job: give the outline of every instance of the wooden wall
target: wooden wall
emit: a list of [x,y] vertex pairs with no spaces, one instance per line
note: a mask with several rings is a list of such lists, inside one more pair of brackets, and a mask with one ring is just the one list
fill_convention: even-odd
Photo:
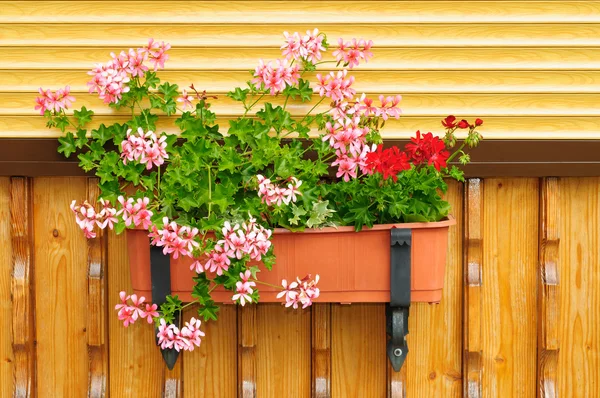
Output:
[[124,329],[113,311],[120,290],[130,290],[125,237],[109,234],[87,242],[78,229],[68,207],[71,199],[94,198],[97,193],[94,178],[0,178],[0,258],[0,396],[79,397],[283,397],[598,397],[600,366],[600,178],[494,179],[470,179],[466,185],[452,183],[448,195],[458,222],[450,231],[447,270],[443,299],[439,305],[416,304],[411,307],[408,342],[411,351],[401,373],[392,372],[385,355],[384,304],[316,305],[306,311],[292,311],[278,305],[224,306],[220,320],[205,327],[206,336],[199,351],[184,354],[173,371],[166,370],[154,341],[152,328],[142,323]]
[[[87,72],[95,63],[108,61],[110,52],[144,45],[149,37],[169,42],[174,46],[163,77],[185,87],[191,84],[222,96],[213,106],[221,118],[240,114],[244,110],[222,94],[247,80],[259,58],[272,59],[279,57],[283,31],[303,31],[316,27],[328,34],[332,43],[337,43],[337,38],[369,38],[375,42],[375,59],[353,71],[357,90],[373,94],[403,94],[404,118],[387,123],[384,133],[389,138],[408,137],[418,129],[440,132],[440,117],[453,114],[470,118],[481,117],[485,120],[485,138],[512,138],[600,138],[600,0],[540,0],[344,1],[118,1],[97,1],[0,1],[0,137],[54,137],[58,131],[49,131],[33,109],[35,94],[40,87],[56,89],[69,83],[77,98],[76,105],[94,109],[99,115],[97,123],[124,119],[125,115],[113,113],[94,96],[87,93]],[[310,105],[288,107],[293,113],[304,114]],[[172,131],[173,123],[160,125]]]

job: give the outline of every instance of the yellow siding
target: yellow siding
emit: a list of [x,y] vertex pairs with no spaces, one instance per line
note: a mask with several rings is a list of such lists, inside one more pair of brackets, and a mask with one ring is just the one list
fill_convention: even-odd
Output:
[[[403,94],[403,118],[386,125],[384,132],[386,138],[406,137],[418,129],[440,132],[439,118],[451,113],[464,117],[482,117],[485,121],[485,138],[508,138],[600,138],[600,1],[422,1],[213,1],[209,2],[187,1],[0,1],[0,137],[57,137],[60,132],[46,129],[44,120],[35,114],[33,100],[38,87],[55,89],[69,83],[77,98],[76,106],[92,107],[99,115],[97,123],[124,119],[125,115],[112,112],[86,90],[87,72],[95,62],[106,62],[111,51],[143,45],[150,36],[173,44],[163,77],[184,86],[191,84],[221,95],[213,107],[223,119],[241,114],[242,109],[223,94],[245,81],[259,58],[272,59],[278,57],[283,31],[302,31],[315,27],[327,33],[332,44],[339,38],[371,38],[375,44],[375,58],[352,72],[357,79],[356,88],[370,94]],[[310,105],[290,106],[292,113],[303,114]]]

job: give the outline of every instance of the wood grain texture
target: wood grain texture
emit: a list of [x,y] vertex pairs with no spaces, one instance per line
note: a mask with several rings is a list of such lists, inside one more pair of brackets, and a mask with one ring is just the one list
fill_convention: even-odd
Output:
[[482,344],[481,340],[483,315],[481,309],[481,297],[483,266],[483,210],[484,204],[483,200],[484,184],[481,179],[469,179],[466,184],[465,195],[465,237],[464,288],[464,322],[463,337],[464,345],[463,374],[463,389],[465,397],[474,398],[482,397]]
[[[467,94],[506,93],[564,93],[600,93],[600,71],[533,71],[529,70],[493,71],[473,70],[469,72],[440,69],[433,71],[364,71],[361,66],[349,73],[356,79],[352,86],[359,93],[395,94],[412,95],[423,93],[449,94],[454,93]],[[37,94],[39,87],[57,87],[69,85],[76,98],[77,108],[91,101],[98,111],[108,110],[95,95],[88,95],[90,77],[85,69],[69,70],[0,70],[0,112],[12,111],[16,114],[40,114],[31,107],[33,93]],[[253,69],[258,62],[258,58],[242,71],[215,70],[211,71],[180,71],[170,70],[162,71],[158,75],[162,80],[177,84],[182,88],[189,87],[191,83],[202,90],[225,97],[226,93],[234,87],[243,85],[253,75],[247,71]],[[317,72],[306,72],[303,77],[315,85]],[[322,68],[318,73],[326,73],[330,68]],[[106,60],[106,55],[98,60]]]
[[[292,30],[301,32],[314,28],[314,24],[222,25],[196,24],[87,24],[83,23],[65,24],[38,23],[34,24],[4,24],[0,42],[0,46],[92,46],[135,47],[145,44],[150,36],[170,43],[174,47],[280,47],[282,42],[282,32]],[[556,47],[577,47],[600,46],[600,24],[556,23],[493,24],[489,23],[438,23],[430,24],[319,24],[319,29],[332,38],[367,37],[382,47],[439,47],[443,46],[460,47]]]
[[32,183],[30,179],[19,177],[13,177],[10,181],[10,231],[12,251],[12,278],[11,285],[12,315],[11,319],[12,329],[12,349],[14,357],[13,378],[13,397],[28,397],[37,395],[37,374],[39,368],[35,365],[37,359],[35,301],[36,297],[34,269],[34,248],[32,198]]
[[385,308],[383,304],[356,304],[348,305],[332,304],[331,325],[332,340],[331,345],[332,349],[331,392],[332,397],[356,398],[363,397],[384,397],[387,392],[387,367],[385,317]]
[[256,315],[257,309],[255,305],[239,308],[237,312],[238,316],[238,324],[237,328],[238,342],[238,355],[237,359],[238,365],[237,379],[238,383],[238,398],[253,398],[257,397],[257,368],[256,347],[258,339],[257,332],[257,322]]
[[560,239],[559,230],[561,221],[560,216],[560,197],[559,180],[555,178],[546,178],[541,181],[540,204],[540,227],[538,293],[538,394],[539,398],[552,398],[557,397],[557,372],[559,352],[560,298],[559,271],[560,260],[559,256]]
[[132,289],[129,274],[129,262],[125,235],[116,235],[111,231],[108,235],[108,296],[109,352],[109,365],[110,397],[160,397],[164,393],[165,381],[164,372],[166,368],[159,350],[155,342],[155,335],[152,326],[144,322],[139,322],[126,328],[118,319],[114,310],[115,305],[120,303],[119,292],[124,291],[131,293]]
[[[404,47],[401,43],[399,47],[377,47],[373,59],[359,67],[356,72],[369,71],[400,71],[479,70],[505,71],[518,70],[559,70],[564,71],[600,69],[600,55],[597,47],[582,48],[568,47],[562,48],[534,47],[514,49],[510,47],[464,47],[457,51],[456,47]],[[111,52],[118,51],[122,47],[101,45],[90,47],[45,46],[41,47],[1,47],[3,56],[0,60],[0,70],[67,70],[71,69],[90,70],[96,63],[108,60]],[[236,51],[223,47],[190,47],[186,48],[174,47],[169,50],[169,59],[165,66],[166,70],[191,71],[241,71],[246,72],[254,68],[258,59],[275,59],[281,57],[281,51],[277,46],[270,48],[240,48]],[[137,47],[145,43],[141,42],[130,45]]]
[[327,398],[331,396],[331,303],[315,303],[311,308],[312,323],[311,327],[312,331],[311,343],[312,347],[311,363],[312,381],[312,398]]
[[33,186],[34,209],[33,217],[35,244],[35,285],[44,289],[36,288],[35,301],[37,353],[38,395],[43,396],[69,396],[82,397],[88,394],[88,380],[90,369],[88,354],[87,317],[88,313],[87,242],[76,223],[69,205],[73,199],[80,201],[87,198],[85,178],[37,178]]
[[[481,116],[485,119],[485,139],[600,139],[600,117],[538,116],[502,116],[496,117],[492,116],[460,114],[460,116],[470,119]],[[63,135],[59,130],[46,128],[44,120],[38,116],[6,116],[0,118],[0,138],[17,137],[42,138],[57,138]],[[442,132],[440,122],[447,114],[441,113],[426,117],[412,117],[404,116],[397,120],[389,119],[381,132],[383,137],[388,139],[413,137],[416,130],[427,131],[440,134]],[[90,129],[96,128],[102,123],[126,123],[130,117],[122,116],[97,116],[89,125]],[[157,124],[158,130],[176,134],[181,132],[174,123],[174,118],[161,118]],[[220,118],[216,120],[222,133],[226,133],[228,128],[227,119]],[[314,137],[320,132],[314,127],[311,132]]]
[[144,14],[139,12],[139,1],[120,1],[117,8],[110,2],[76,1],[44,1],[33,8],[25,2],[1,1],[0,8],[4,10],[0,18],[0,23],[35,23],[47,18],[55,23],[152,23],[243,24],[290,23],[290,15],[294,15],[294,23],[322,24],[327,23],[399,23],[444,23],[450,20],[462,21],[466,23],[481,23],[574,22],[587,23],[600,22],[600,1],[559,1],[513,1],[508,4],[502,1],[432,1],[402,2],[400,6],[397,1],[337,1],[335,7],[319,1],[305,1],[294,3],[282,1],[246,1],[214,2],[182,1],[174,2],[148,1]]
[[0,234],[8,244],[0,245],[0,318],[5,321],[0,324],[0,396],[7,397],[11,396],[13,392],[15,365],[15,357],[13,353],[13,340],[12,331],[13,317],[11,293],[13,266],[12,259],[11,224],[10,206],[11,202],[11,184],[9,178],[0,178]]
[[534,397],[537,391],[536,386],[537,302],[539,194],[539,183],[537,179],[486,179],[483,195],[483,229],[482,233],[484,274],[481,292],[481,307],[483,320],[481,326],[482,361],[483,371],[482,386],[483,396],[505,396]]
[[[108,389],[108,335],[107,312],[106,276],[107,244],[104,230],[98,230],[96,239],[87,239],[88,255],[88,300],[87,327],[89,366],[88,398],[105,397]],[[93,204],[97,203],[100,192],[98,186],[99,178],[88,178],[87,183],[87,201]]]
[[162,396],[166,398],[178,398],[183,396],[183,362],[181,358],[179,358],[176,363],[173,369],[169,370],[165,365],[163,372],[164,383]]
[[[182,353],[184,391],[184,397],[190,398],[201,397],[237,397],[237,307],[233,305],[223,305],[219,312],[219,319],[215,322],[202,322],[202,329],[206,335],[203,339],[200,348],[190,352]],[[184,311],[183,319],[188,320],[192,317],[198,317],[196,308],[189,308]]]
[[569,178],[559,180],[560,196],[560,211],[561,219],[559,233],[562,238],[559,249],[560,297],[561,316],[559,329],[560,353],[557,364],[558,397],[572,397],[597,396],[600,383],[600,332],[598,326],[600,322],[600,193],[600,178]]
[[[350,72],[356,80],[352,87],[360,93],[394,94],[413,95],[423,93],[449,94],[453,93],[470,94],[503,93],[563,93],[600,93],[600,71],[473,71],[469,72],[448,70],[424,71],[365,71],[357,69]],[[0,71],[1,112],[12,111],[16,114],[40,114],[31,107],[31,93],[37,93],[40,86],[52,87],[70,86],[78,101],[77,108],[91,101],[99,113],[109,108],[102,106],[96,95],[89,94],[87,83],[90,79],[87,70],[73,70],[33,71],[29,70],[11,71]],[[162,79],[186,88],[192,83],[203,90],[223,96],[234,87],[243,85],[253,75],[247,71],[219,71],[163,71],[158,75]],[[306,72],[303,77],[315,85],[317,72]],[[252,69],[258,61],[248,65],[246,69]],[[330,69],[326,67],[325,74]]]
[[[452,207],[452,213],[457,220],[457,225],[450,228],[447,260],[443,296],[440,304],[415,303],[410,306],[409,331],[407,342],[410,351],[406,360],[406,397],[460,397],[462,393],[462,318],[463,252],[462,248],[463,232],[462,226],[463,210],[463,190],[461,184],[450,181],[448,191],[445,196]],[[391,383],[395,383],[397,374],[393,373]]]
[[[443,93],[437,94],[418,93],[403,95],[401,105],[404,117],[429,117],[435,121],[439,117],[453,112],[459,115],[478,115],[484,118],[491,116],[538,116],[542,115],[565,116],[600,116],[600,93],[596,94],[585,93],[563,94],[512,93],[508,94],[471,94],[467,96],[455,93]],[[0,98],[3,104],[0,108],[0,114],[24,114],[33,116],[37,113],[31,106],[31,100],[36,94],[3,94]],[[211,110],[221,117],[237,117],[244,115],[244,109],[241,103],[233,100],[220,93],[219,99],[211,101]],[[96,96],[89,94],[80,94],[77,99],[78,105],[93,109],[99,115],[130,115],[127,109],[117,111],[102,105],[101,100]],[[293,116],[302,117],[315,105],[319,102],[320,98],[316,96],[309,102],[289,101],[286,108]],[[324,102],[316,107],[315,112],[327,112],[331,107]],[[283,106],[285,100],[281,98],[273,98],[270,102],[274,105]],[[37,115],[38,124],[45,126],[45,120]],[[381,93],[369,92],[371,97],[377,98]],[[401,118],[396,124],[403,123]],[[256,111],[261,110],[257,106]]]
[[256,368],[256,389],[258,397],[271,397],[275,398],[284,396],[305,397],[311,397],[311,315],[310,310],[295,310],[285,307],[280,304],[263,304],[257,306],[256,319],[257,323]]

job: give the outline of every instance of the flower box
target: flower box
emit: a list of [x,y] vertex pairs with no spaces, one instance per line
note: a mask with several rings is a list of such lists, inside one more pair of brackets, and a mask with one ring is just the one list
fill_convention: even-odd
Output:
[[[373,228],[355,232],[353,227],[309,229],[299,233],[294,233],[284,229],[275,229],[273,239],[274,252],[277,260],[272,270],[267,272],[261,264],[260,280],[275,285],[290,275],[319,274],[321,278],[319,284],[320,291],[319,302],[349,303],[358,302],[390,302],[390,228],[410,228],[412,232],[411,259],[411,301],[437,303],[442,299],[449,227],[455,224],[455,218],[437,222],[375,225]],[[127,230],[127,237],[131,277],[134,293],[151,301],[150,246],[147,231],[141,229]],[[194,284],[195,271],[189,270],[193,260],[188,257],[171,258],[171,293],[184,302],[193,301],[191,294]],[[275,297],[279,291],[266,285],[261,288],[261,302],[282,302]],[[213,300],[223,303],[231,303],[233,293],[220,287],[212,293]]]

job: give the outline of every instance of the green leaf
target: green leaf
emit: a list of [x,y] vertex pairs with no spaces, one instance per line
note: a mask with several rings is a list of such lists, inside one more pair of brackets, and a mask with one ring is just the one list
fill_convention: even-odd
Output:
[[76,145],[74,135],[70,132],[63,137],[60,137],[58,140],[60,144],[58,151],[59,153],[63,153],[66,158],[69,158],[71,154],[75,152],[76,150]]
[[226,93],[228,94],[226,95],[236,101],[245,102],[248,92],[249,94],[249,89],[242,89],[238,87],[236,87],[234,91]]
[[79,161],[80,159],[79,165],[84,171],[88,172],[92,170],[95,166],[92,159],[92,154],[88,152],[89,153],[82,153],[78,155]]
[[86,124],[90,122],[94,113],[92,110],[88,110],[84,105],[78,112],[78,110],[74,110],[74,116],[77,121],[78,125],[78,126],[82,127]]
[[109,126],[108,128],[103,124],[102,124],[96,129],[92,130],[92,138],[96,140],[102,145],[103,145],[109,140],[112,138],[112,134],[111,129]]
[[145,74],[145,78],[146,80],[144,84],[147,87],[152,88],[156,88],[160,82],[160,80],[157,76],[156,72],[151,71],[147,71]]
[[168,82],[164,83],[158,87],[158,91],[163,94],[165,101],[167,101],[170,99],[176,98],[178,95],[178,85],[176,84],[172,84]]
[[298,225],[301,216],[303,216],[307,214],[306,210],[303,208],[297,207],[296,205],[292,205],[292,209],[293,217],[289,218],[288,220],[291,226],[292,225]]
[[76,135],[75,146],[79,149],[83,148],[88,141],[87,135],[86,137],[87,131],[84,129],[78,129]]

